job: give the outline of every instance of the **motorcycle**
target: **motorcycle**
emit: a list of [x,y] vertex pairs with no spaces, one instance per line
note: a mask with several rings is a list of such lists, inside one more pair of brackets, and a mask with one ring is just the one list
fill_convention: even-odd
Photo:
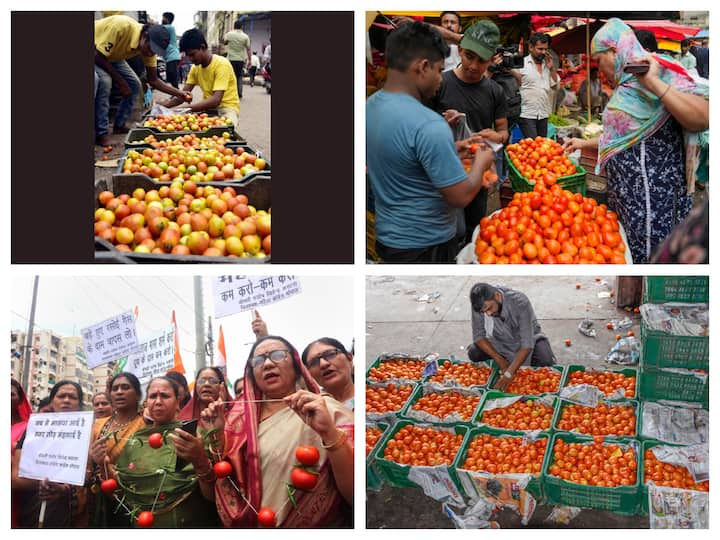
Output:
[[263,67],[262,77],[263,75],[263,85],[265,88],[267,93],[270,94],[271,92],[271,66],[269,62]]

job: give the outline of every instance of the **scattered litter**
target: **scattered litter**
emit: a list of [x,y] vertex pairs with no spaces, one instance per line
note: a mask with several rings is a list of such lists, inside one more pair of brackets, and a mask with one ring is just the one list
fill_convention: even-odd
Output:
[[558,505],[554,507],[551,512],[545,520],[548,523],[567,525],[581,512],[581,508],[575,507]]
[[434,309],[433,307],[433,312],[434,314],[438,314],[440,312],[439,308],[435,307]]
[[395,281],[395,277],[391,276],[383,276],[378,279],[373,281],[377,284],[386,283],[387,283]]
[[495,508],[495,504],[488,499],[482,498],[477,501],[472,507],[466,510],[465,514],[460,514],[454,510],[447,504],[442,504],[442,509],[446,516],[452,521],[456,528],[463,529],[501,528],[498,523],[489,519]]
[[612,364],[629,365],[637,364],[639,359],[640,343],[638,339],[634,336],[623,338],[620,336],[616,343],[608,354],[607,357],[607,361]]
[[422,295],[415,300],[418,302],[433,303],[435,300],[441,296],[441,293],[437,291],[431,293]]
[[[95,162],[95,166],[97,167],[110,168],[116,168],[118,165],[118,159],[103,159]],[[107,158],[107,155],[102,157]]]
[[628,317],[624,317],[622,320],[612,319],[609,324],[612,324],[614,329],[621,330],[632,327],[633,321]]
[[596,331],[593,327],[595,323],[591,320],[585,317],[580,323],[578,327],[578,331],[582,334],[588,337],[596,337]]
[[611,296],[610,292],[600,292],[597,294],[598,298],[610,298]]

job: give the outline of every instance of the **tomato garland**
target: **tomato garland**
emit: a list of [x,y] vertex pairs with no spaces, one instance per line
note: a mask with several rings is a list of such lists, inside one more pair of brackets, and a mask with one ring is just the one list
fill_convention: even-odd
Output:
[[481,423],[505,429],[520,430],[545,430],[550,428],[553,414],[553,408],[542,403],[537,400],[519,400],[508,406],[484,411],[481,418]]
[[603,487],[630,486],[636,484],[637,474],[637,457],[635,451],[631,448],[624,448],[617,444],[603,444],[602,437],[598,437],[593,443],[569,443],[557,438],[553,450],[553,460],[548,472],[552,475],[571,482],[587,485]]
[[467,396],[454,391],[448,392],[432,392],[423,396],[412,406],[412,410],[425,412],[439,418],[443,419],[456,412],[463,420],[468,421],[472,418],[474,412],[480,401],[480,396],[471,395]]
[[372,450],[379,439],[382,435],[383,431],[378,428],[366,428],[366,458]]
[[546,367],[534,369],[519,369],[515,374],[511,382],[506,389],[507,393],[530,395],[537,395],[545,393],[553,393],[558,391],[561,375],[559,371]]
[[606,206],[578,193],[573,193],[556,184],[549,186],[538,182],[531,192],[516,192],[507,207],[490,217],[483,217],[480,221],[480,230],[475,243],[475,253],[480,264],[575,264],[625,264],[626,246],[622,240],[617,214],[607,210]]
[[401,464],[416,466],[435,466],[445,464],[451,464],[460,448],[463,440],[463,435],[438,430],[431,428],[426,428],[410,425],[401,428],[387,443],[384,453],[384,458]]
[[403,385],[397,386],[391,382],[384,388],[374,388],[366,385],[366,413],[381,413],[399,411],[408,399],[413,390],[412,385]]
[[538,136],[534,138],[525,138],[518,142],[507,146],[508,157],[517,171],[531,184],[535,184],[540,181],[550,185],[554,184],[558,179],[575,174],[577,169],[570,159],[565,155],[562,146],[558,143],[548,138]]
[[490,367],[484,366],[480,366],[468,363],[459,363],[445,362],[439,366],[437,372],[430,380],[436,382],[447,384],[453,382],[465,387],[477,385],[481,386],[486,384],[492,371]]
[[618,390],[622,390],[624,397],[631,398],[635,396],[636,390],[636,376],[627,376],[619,372],[605,371],[601,372],[585,371],[575,371],[570,373],[568,386],[574,385],[587,384],[597,387],[607,396],[611,395]]
[[495,437],[488,434],[481,434],[472,440],[468,446],[465,460],[461,468],[474,471],[483,471],[494,474],[521,473],[540,474],[547,444],[547,438],[541,438],[533,442],[525,440],[521,437]]
[[651,449],[646,449],[644,453],[644,466],[643,482],[646,483],[652,481],[657,485],[662,486],[701,491],[709,491],[709,481],[705,481],[696,483],[690,471],[685,467],[673,465],[669,463],[663,462],[657,459]]
[[558,423],[557,428],[566,431],[575,431],[586,434],[599,435],[634,436],[636,429],[636,416],[633,407],[628,405],[609,405],[605,403],[600,403],[594,408],[570,403],[563,407]]
[[380,362],[378,366],[370,369],[368,375],[368,380],[379,381],[390,379],[400,379],[419,380],[422,376],[426,363],[420,360],[388,360],[383,362]]

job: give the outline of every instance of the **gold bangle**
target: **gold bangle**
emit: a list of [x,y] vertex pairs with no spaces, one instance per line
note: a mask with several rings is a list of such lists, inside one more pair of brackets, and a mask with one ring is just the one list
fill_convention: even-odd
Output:
[[668,92],[672,86],[669,84],[668,83],[666,89],[658,98],[661,102],[662,100]]
[[347,440],[348,436],[344,430],[340,430],[341,433],[335,441],[327,446],[321,438],[321,444],[322,448],[330,452],[334,451],[341,447],[342,444]]

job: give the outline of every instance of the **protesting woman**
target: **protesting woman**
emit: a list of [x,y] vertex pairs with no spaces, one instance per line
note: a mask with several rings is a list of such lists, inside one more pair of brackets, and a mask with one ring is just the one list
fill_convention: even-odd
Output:
[[[694,77],[680,64],[644,50],[630,27],[614,17],[598,30],[592,41],[592,54],[609,81],[617,83],[615,90],[603,113],[603,133],[599,139],[571,139],[563,146],[568,150],[597,147],[599,151],[598,169],[605,168],[608,180],[608,206],[617,213],[625,230],[634,263],[647,263],[653,249],[665,239],[673,228],[687,216],[691,208],[699,149],[698,145],[699,133],[709,127],[708,85],[706,80]],[[647,67],[647,73],[625,71],[627,65],[640,63]]]
[[194,419],[199,420],[201,412],[211,403],[220,399],[229,405],[230,396],[227,390],[225,376],[218,367],[212,366],[203,368],[196,373],[195,383],[191,398],[188,402],[181,410],[178,416],[179,420]]
[[[18,381],[11,379],[11,459],[20,438],[24,435],[29,417],[32,411],[24,390]],[[13,492],[12,501],[11,526],[14,528],[19,525],[19,513],[20,509],[15,492]]]
[[204,449],[202,438],[194,434],[194,430],[176,420],[180,405],[178,385],[168,377],[157,377],[151,380],[147,388],[146,407],[154,421],[153,426],[138,430],[128,440],[113,466],[106,457],[108,476],[115,479],[119,485],[113,499],[122,502],[121,509],[126,513],[133,512],[134,520],[126,516],[126,525],[138,526],[137,519],[142,512],[151,512],[153,528],[182,528],[215,527],[219,525],[213,501],[212,465]]
[[347,351],[341,342],[333,338],[324,337],[310,343],[302,353],[302,360],[315,380],[319,383],[323,390],[349,409],[354,410],[354,387],[352,354]]
[[[301,361],[297,351],[286,339],[275,336],[267,336],[258,340],[252,347],[246,367],[243,392],[226,416],[220,401],[210,405],[201,415],[206,426],[221,430],[216,442],[218,454],[224,456],[232,465],[231,477],[216,480],[215,495],[219,515],[226,527],[255,527],[258,523],[257,513],[262,507],[273,511],[276,526],[306,528],[326,526],[337,527],[350,525],[353,494],[353,414],[333,398],[320,395],[318,386]],[[291,501],[286,484],[290,483],[291,473],[297,462],[295,451],[299,445],[313,445],[320,451],[316,467],[319,473],[315,487],[307,491],[296,490],[293,495],[295,506]]]
[[105,467],[106,460],[114,465],[132,434],[146,426],[144,420],[139,413],[139,403],[142,394],[139,380],[133,373],[122,372],[115,375],[108,383],[112,408],[111,416],[97,419],[93,425],[90,448],[90,474],[93,498],[91,502],[91,522],[93,527],[120,527],[127,526],[127,519],[122,511],[117,509],[117,504],[100,491],[100,483],[106,478]]
[[[22,478],[18,476],[24,438],[24,433],[17,445],[12,457],[11,488],[17,497],[20,510],[19,527],[26,528],[38,528],[41,506],[44,501],[46,505],[42,527],[47,528],[79,528],[87,526],[86,488],[59,483]],[[78,383],[62,379],[51,388],[49,412],[77,412],[82,410],[83,392]]]
[[94,395],[91,401],[95,420],[111,416],[113,412],[109,392],[99,392]]

